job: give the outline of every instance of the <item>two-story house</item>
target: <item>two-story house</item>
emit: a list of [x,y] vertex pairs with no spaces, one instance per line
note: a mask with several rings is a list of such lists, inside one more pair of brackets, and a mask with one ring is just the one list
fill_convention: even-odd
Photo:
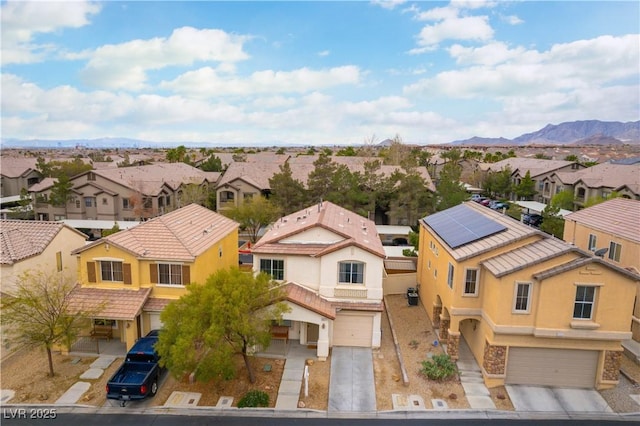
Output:
[[[640,273],[640,200],[620,198],[615,198],[565,216],[565,222],[563,239],[581,249],[586,251],[597,252],[605,261],[624,268],[632,268],[636,273]],[[635,307],[631,325],[633,340],[640,343],[640,305],[638,301],[640,294],[640,284],[639,282],[635,301]]]
[[318,359],[325,360],[331,346],[379,347],[381,336],[381,314],[383,310],[383,281],[385,252],[373,222],[339,206],[326,201],[282,218],[253,246],[254,272],[266,272],[286,286],[286,302],[291,309],[284,317],[287,327],[287,337],[302,344],[316,344]]
[[2,155],[0,158],[0,197],[19,196],[23,188],[27,189],[41,181],[43,177],[41,173],[37,170],[36,165],[37,160],[34,158],[19,158]]
[[609,388],[618,384],[622,341],[630,338],[629,324],[633,309],[633,301],[640,276],[492,210],[472,202],[468,202],[426,217],[420,221],[420,239],[418,269],[419,294],[430,318],[439,332],[439,337],[453,359],[457,358],[461,338],[468,345],[481,368],[485,383],[489,386],[516,384],[594,388]]
[[71,294],[72,309],[77,306],[99,310],[96,320],[113,325],[113,338],[119,338],[129,349],[139,337],[154,329],[161,328],[160,313],[167,304],[185,294],[190,283],[204,283],[209,275],[218,270],[238,265],[238,223],[196,204],[191,204],[145,222],[132,228],[115,233],[76,250],[79,283]]
[[183,163],[159,163],[143,166],[91,170],[80,174],[70,179],[72,186],[70,197],[64,205],[56,206],[50,202],[55,180],[48,178],[29,188],[35,201],[34,210],[36,218],[43,220],[83,219],[135,221],[160,215],[184,204],[181,200],[182,193],[186,186],[191,184],[201,187],[207,191],[214,188],[220,176],[219,172],[205,172]]

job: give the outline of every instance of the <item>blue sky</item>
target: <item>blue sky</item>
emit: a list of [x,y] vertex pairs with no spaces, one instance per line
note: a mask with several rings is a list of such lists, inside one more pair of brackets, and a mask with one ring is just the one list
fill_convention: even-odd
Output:
[[362,144],[399,136],[406,143],[433,144],[478,136],[512,138],[550,124],[576,120],[635,121],[640,119],[640,2],[570,1],[547,2],[493,1],[416,2],[395,0],[391,1],[253,2],[224,2],[82,1],[48,2],[3,1],[1,5],[2,67],[2,138],[41,139],[83,139],[123,137],[159,142],[203,142],[233,146],[265,144],[291,145]]

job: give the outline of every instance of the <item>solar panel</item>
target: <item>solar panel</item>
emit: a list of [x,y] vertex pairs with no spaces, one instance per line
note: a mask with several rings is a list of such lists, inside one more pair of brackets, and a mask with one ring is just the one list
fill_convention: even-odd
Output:
[[485,216],[469,207],[462,204],[426,217],[422,220],[429,226],[453,249],[503,231],[507,229],[507,227]]

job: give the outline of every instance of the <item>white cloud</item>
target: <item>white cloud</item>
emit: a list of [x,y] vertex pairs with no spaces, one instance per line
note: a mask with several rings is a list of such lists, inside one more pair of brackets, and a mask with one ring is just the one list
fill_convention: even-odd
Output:
[[210,62],[233,63],[244,60],[249,57],[243,50],[243,43],[247,41],[249,37],[230,34],[218,29],[198,29],[190,27],[183,27],[174,30],[168,38],[157,37],[145,40],[135,40],[115,45],[106,45],[98,48],[90,54],[90,59],[81,74],[86,83],[98,87],[116,89],[139,90],[145,87],[147,80],[147,71],[156,70],[175,65],[183,66],[190,65],[196,62]]
[[511,25],[518,25],[524,23],[524,21],[517,16],[515,15],[511,15],[509,16],[501,16],[501,19]]
[[383,8],[391,10],[400,5],[404,4],[407,0],[372,0],[372,4],[379,6]]
[[517,58],[521,58],[526,52],[523,47],[517,47],[511,50],[505,43],[499,42],[494,42],[478,47],[466,47],[456,44],[447,49],[451,57],[456,59],[456,63],[464,65],[467,64],[493,65]]
[[328,50],[325,50],[318,52],[317,55],[323,57],[329,56],[330,55],[330,51]]
[[53,45],[35,44],[33,40],[38,33],[51,33],[66,28],[77,28],[90,24],[89,17],[100,12],[101,6],[94,2],[83,1],[65,2],[8,1],[2,4],[0,11],[1,21],[0,22],[2,41],[1,61],[3,65],[14,63],[30,63],[42,61],[48,52],[53,51]]
[[302,68],[291,71],[279,71],[267,70],[254,72],[247,79],[235,76],[221,76],[214,68],[206,67],[185,73],[171,81],[164,81],[160,84],[162,88],[193,97],[203,97],[237,95],[246,96],[267,93],[303,93],[346,84],[354,85],[359,83],[361,74],[359,68],[355,66],[343,66],[318,71],[306,68]]
[[456,40],[462,40],[485,41],[493,38],[493,30],[488,22],[488,17],[484,16],[471,16],[467,17],[462,17],[448,18],[433,25],[424,26],[417,37],[418,45],[424,47],[434,46],[445,40],[451,39]]

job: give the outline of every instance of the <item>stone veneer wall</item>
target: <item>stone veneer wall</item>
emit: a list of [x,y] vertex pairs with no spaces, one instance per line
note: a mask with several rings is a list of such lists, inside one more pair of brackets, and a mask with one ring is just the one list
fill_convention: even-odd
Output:
[[604,366],[602,376],[602,380],[607,381],[618,381],[619,379],[622,351],[606,351],[605,354]]
[[454,361],[458,359],[459,357],[459,349],[460,335],[453,335],[449,334],[448,336],[447,345],[447,353],[450,357]]
[[501,375],[505,374],[506,359],[507,347],[499,345],[491,345],[487,342],[485,342],[484,352],[483,367],[488,374]]
[[433,327],[436,328],[440,328],[440,316],[442,312],[442,306],[433,306],[432,315],[433,315],[432,320],[433,318]]
[[439,332],[439,336],[440,340],[446,342],[448,338],[448,331],[450,324],[450,319],[446,318],[448,319],[441,318]]

